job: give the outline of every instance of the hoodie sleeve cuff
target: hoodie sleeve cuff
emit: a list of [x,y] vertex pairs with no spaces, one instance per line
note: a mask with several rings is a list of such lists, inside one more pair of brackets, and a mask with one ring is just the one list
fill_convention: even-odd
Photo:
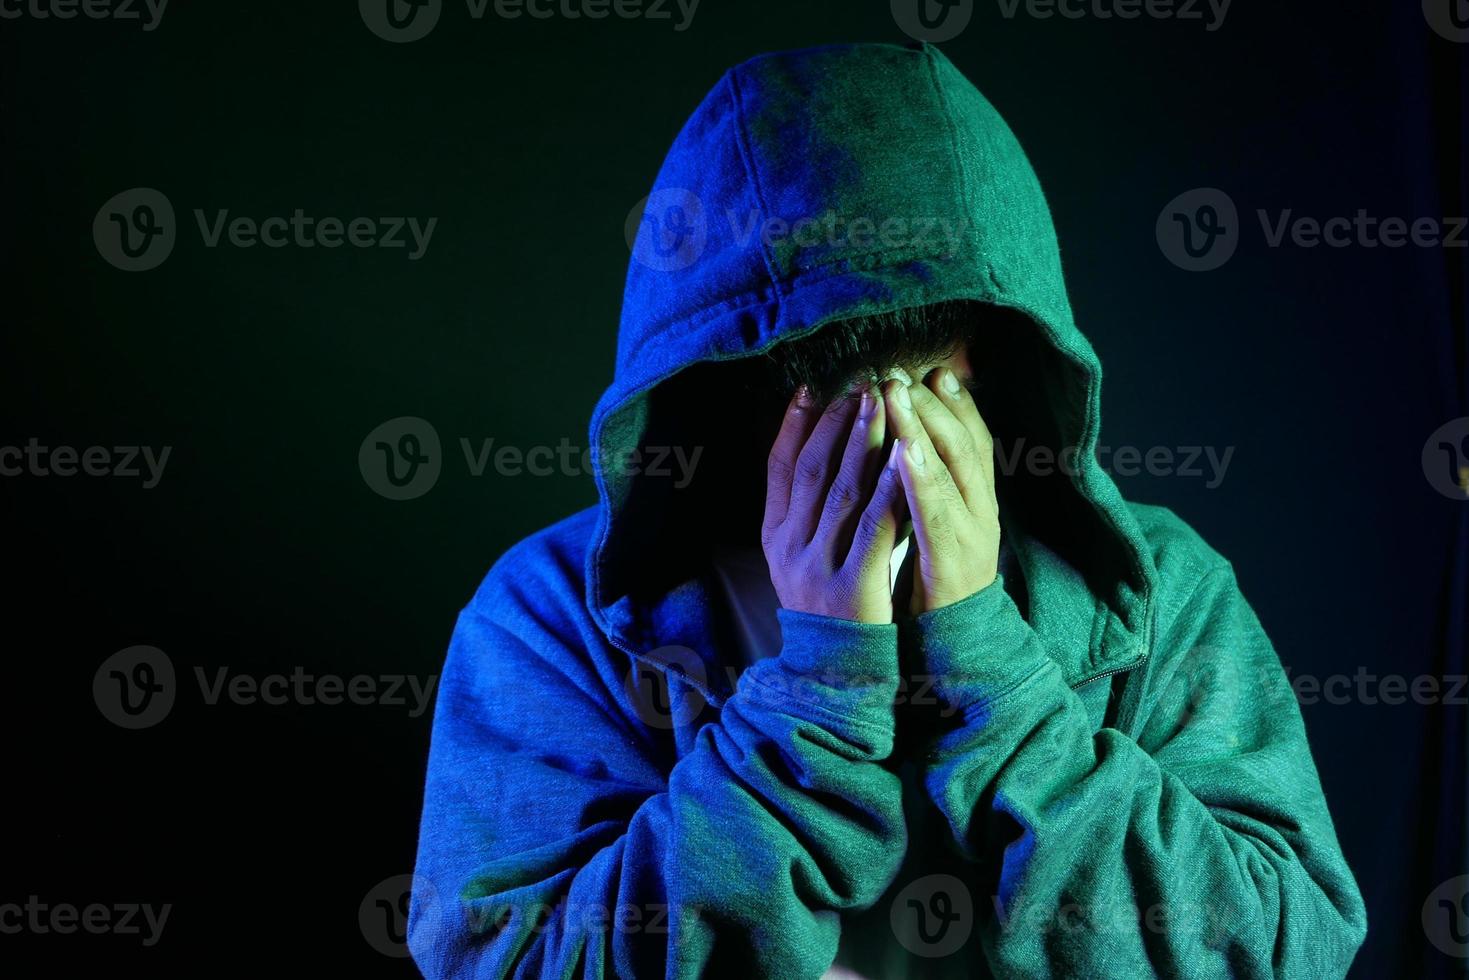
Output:
[[998,575],[993,583],[966,599],[901,622],[905,644],[917,652],[915,667],[926,674],[937,696],[947,707],[964,709],[993,700],[1019,684],[1049,662],[1037,638],[1004,587],[1004,575]]
[[761,699],[789,708],[803,708],[892,731],[898,682],[897,627],[893,623],[869,624],[782,609],[776,611],[783,639],[780,655],[757,662],[743,675],[756,683],[751,692]]

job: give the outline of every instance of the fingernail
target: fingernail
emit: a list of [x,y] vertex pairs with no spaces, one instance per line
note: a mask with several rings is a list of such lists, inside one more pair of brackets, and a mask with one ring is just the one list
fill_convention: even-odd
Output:
[[806,409],[812,407],[814,401],[809,388],[806,384],[802,384],[796,389],[795,398],[795,403],[797,408]]
[[923,468],[925,464],[925,460],[923,452],[920,446],[917,442],[912,442],[908,448],[908,455],[915,468]]
[[912,412],[912,406],[911,397],[906,385],[899,387],[896,394],[896,400],[900,408],[905,412]]
[[942,381],[943,386],[949,395],[957,397],[961,391],[961,385],[955,374],[952,370],[945,369]]
[[870,389],[864,389],[861,394],[860,398],[859,413],[862,418],[870,418],[875,414],[876,400]]

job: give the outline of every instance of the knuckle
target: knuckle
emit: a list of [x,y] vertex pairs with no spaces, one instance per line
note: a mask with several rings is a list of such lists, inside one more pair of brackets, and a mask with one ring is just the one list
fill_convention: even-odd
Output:
[[816,455],[809,453],[803,453],[799,458],[795,467],[795,476],[796,482],[804,486],[813,486],[822,482],[826,473],[825,461]]
[[799,569],[803,558],[801,550],[793,545],[789,540],[782,540],[774,545],[774,554],[767,559],[783,573],[788,573]]
[[935,550],[941,550],[947,547],[947,540],[953,529],[952,522],[945,511],[939,510],[938,512],[927,516],[925,522],[929,531],[929,536]]
[[863,513],[859,520],[857,542],[867,542],[878,539],[888,528],[888,522],[885,514],[877,514],[869,511]]
[[966,465],[973,463],[978,457],[978,447],[972,435],[966,430],[960,430],[950,442],[951,452],[957,462]]
[[938,468],[935,473],[935,480],[936,492],[946,504],[951,505],[961,497],[953,470],[957,468],[951,465]]
[[859,502],[862,496],[861,491],[849,476],[839,475],[834,481],[828,493],[828,501],[831,506],[842,511],[849,510]]

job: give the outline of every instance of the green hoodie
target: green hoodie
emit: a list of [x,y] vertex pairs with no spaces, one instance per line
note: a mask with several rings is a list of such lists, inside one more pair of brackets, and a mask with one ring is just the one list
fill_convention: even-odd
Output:
[[[650,197],[628,275],[615,377],[591,421],[600,504],[524,540],[499,560],[459,620],[439,687],[409,944],[428,976],[821,976],[833,963],[866,976],[1340,976],[1365,936],[1364,904],[1340,851],[1289,681],[1226,561],[1168,510],[1126,503],[1097,459],[1101,365],[1072,320],[1048,208],[1026,157],[994,109],[936,48],[858,44],[763,56],[727,72],[677,137]],[[1001,323],[984,356],[1002,358],[1001,384],[984,409],[1001,446],[1046,447],[1061,464],[1002,472],[998,491],[1012,572],[964,602],[892,624],[866,625],[780,610],[781,652],[740,671],[709,574],[710,541],[755,530],[712,508],[744,475],[710,462],[687,487],[626,462],[627,450],[699,445],[731,410],[716,383],[755,354],[839,319],[946,301],[983,303]]]

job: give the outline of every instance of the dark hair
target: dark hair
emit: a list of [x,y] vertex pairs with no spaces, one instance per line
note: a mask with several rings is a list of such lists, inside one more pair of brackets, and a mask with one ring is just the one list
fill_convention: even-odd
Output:
[[824,406],[856,384],[883,378],[896,366],[914,375],[922,366],[948,357],[968,340],[974,321],[972,308],[964,303],[940,303],[863,316],[826,324],[804,337],[776,345],[764,355],[775,385],[788,397],[804,384],[817,404]]

